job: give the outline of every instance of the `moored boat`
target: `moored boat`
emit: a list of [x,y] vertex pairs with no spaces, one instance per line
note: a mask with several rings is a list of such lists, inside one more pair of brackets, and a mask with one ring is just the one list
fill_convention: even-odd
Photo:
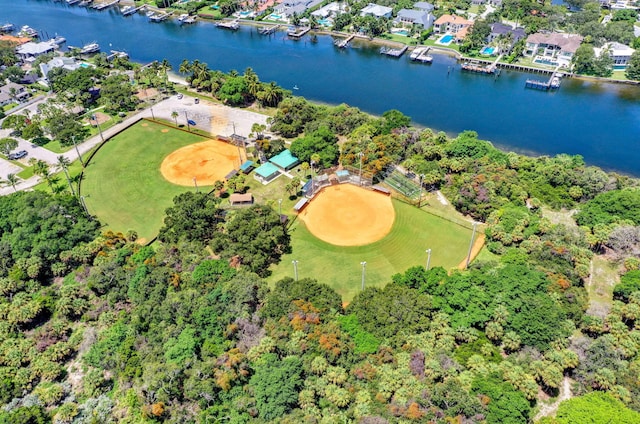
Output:
[[100,51],[100,48],[99,44],[95,43],[90,43],[81,48],[80,51],[81,54],[89,54],[96,53]]
[[19,35],[27,37],[31,37],[33,38],[38,37],[38,32],[34,29],[28,26],[29,25],[24,25],[21,29],[19,33]]
[[15,29],[15,26],[11,23],[6,23],[0,27],[0,32],[6,32],[4,33],[11,32]]

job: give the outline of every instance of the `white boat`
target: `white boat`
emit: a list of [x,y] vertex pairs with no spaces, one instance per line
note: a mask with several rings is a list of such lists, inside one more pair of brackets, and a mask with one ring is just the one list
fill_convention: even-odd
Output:
[[293,90],[299,90],[298,86],[296,85],[294,85]]
[[70,5],[73,5],[80,2],[82,0],[66,0],[66,3]]
[[178,20],[179,22],[183,22],[185,20],[189,17],[189,14],[184,13],[184,14],[179,15]]
[[85,45],[80,51],[81,54],[89,54],[96,53],[100,51],[100,47],[99,44],[95,43],[92,43]]
[[126,16],[132,13],[136,10],[135,6],[127,5],[123,7],[120,10],[121,13]]
[[0,27],[0,32],[10,32],[14,30],[15,28],[15,26],[14,25],[10,23],[6,23]]
[[19,35],[29,37],[38,37],[38,32],[34,29],[26,25],[20,28],[22,29],[19,31]]
[[66,38],[65,38],[61,36],[56,36],[50,40],[52,42],[58,45],[64,44],[66,42]]

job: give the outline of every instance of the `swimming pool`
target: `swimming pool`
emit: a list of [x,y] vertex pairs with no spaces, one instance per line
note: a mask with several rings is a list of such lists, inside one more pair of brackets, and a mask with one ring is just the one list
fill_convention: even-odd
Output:
[[481,49],[480,54],[485,55],[493,55],[495,48],[493,47],[488,47],[488,46]]
[[246,17],[252,14],[252,12],[250,11],[242,11],[240,12],[239,13],[240,17]]
[[331,20],[327,19],[320,19],[317,21],[319,25],[326,26],[331,26],[332,24]]
[[409,36],[409,31],[405,30],[393,30],[392,33],[397,35],[408,36]]
[[444,44],[448,44],[452,42],[454,38],[453,35],[451,35],[447,34],[440,38],[440,40],[438,40],[439,43]]
[[537,58],[533,61],[536,63],[553,66],[557,66],[559,64],[555,61],[549,60],[547,59]]
[[268,19],[275,20],[281,20],[283,16],[276,14],[273,13],[269,15]]

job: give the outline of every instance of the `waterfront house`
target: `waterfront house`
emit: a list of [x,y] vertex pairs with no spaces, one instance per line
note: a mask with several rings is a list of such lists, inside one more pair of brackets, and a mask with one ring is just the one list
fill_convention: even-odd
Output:
[[383,6],[372,3],[370,3],[360,11],[360,16],[372,16],[378,18],[391,18],[392,16],[393,9],[390,7]]
[[595,54],[599,57],[605,53],[609,54],[613,62],[614,69],[623,69],[627,67],[630,61],[632,55],[635,51],[635,49],[623,44],[616,42],[610,42],[605,44],[600,48],[594,48]]
[[491,31],[486,41],[490,43],[497,38],[501,36],[505,37],[511,34],[511,39],[514,44],[519,40],[525,37],[526,35],[524,28],[520,27],[513,28],[512,26],[508,25],[498,22],[491,24]]
[[332,2],[315,11],[311,13],[311,15],[321,19],[333,18],[340,14],[345,12],[346,10],[345,4],[341,2]]
[[546,64],[554,66],[570,67],[572,57],[582,42],[583,37],[577,34],[553,33],[535,33],[528,36],[523,54],[533,58],[534,62]]
[[401,9],[398,13],[396,18],[394,19],[394,23],[404,26],[410,26],[415,25],[424,29],[428,29],[433,26],[434,18],[432,14],[419,10],[405,9]]
[[49,53],[54,52],[58,47],[57,43],[50,41],[43,42],[28,42],[21,45],[16,48],[16,52],[17,54],[23,62],[33,62],[39,56]]
[[456,34],[463,31],[463,33],[459,35],[463,38],[463,36],[473,24],[473,22],[456,15],[445,14],[439,17],[433,24],[434,32],[441,34],[447,33]]
[[46,63],[41,63],[39,66],[42,74],[45,80],[48,80],[48,73],[53,69],[57,68],[61,68],[69,71],[73,71],[81,67],[81,64],[74,59],[76,58],[66,57],[55,57],[50,61]]
[[275,13],[281,15],[288,18],[296,15],[298,16],[302,14],[307,10],[312,8],[322,3],[323,0],[285,0],[273,8]]

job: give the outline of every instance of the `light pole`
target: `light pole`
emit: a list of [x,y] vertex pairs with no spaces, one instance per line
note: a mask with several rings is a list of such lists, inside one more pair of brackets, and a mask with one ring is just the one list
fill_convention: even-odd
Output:
[[72,137],[72,141],[74,145],[79,161],[80,161],[83,168],[85,167],[85,165],[83,161],[80,153],[75,139],[75,135],[73,136]]
[[197,183],[197,179],[194,175],[193,180],[196,192],[197,194],[199,191],[199,189]]
[[476,228],[478,223],[475,220],[473,223],[473,229],[467,256],[466,264],[465,268],[468,268],[470,261],[472,249],[476,232]]
[[150,110],[152,117],[153,120],[155,120],[155,118],[153,108],[154,107],[150,106]]
[[91,117],[93,121],[94,120],[99,131],[100,136],[103,143],[105,141],[99,123],[95,114],[94,113]]
[[298,260],[293,260],[292,262],[294,269],[294,275],[295,281],[298,281],[298,270],[297,268]]
[[362,186],[362,161],[364,154],[363,152],[359,152],[358,154],[359,158],[359,185]]
[[423,185],[424,174],[420,174],[420,189],[418,203],[418,208],[422,207],[421,206],[421,200],[423,187],[422,183]]
[[185,114],[185,118],[187,123],[188,131],[190,131],[190,126],[188,116],[186,111],[183,113]]
[[366,266],[367,262],[365,261],[364,261],[360,263],[362,266],[362,273],[361,290],[363,291],[365,287],[365,282]]
[[91,220],[91,216],[88,211],[85,201],[85,196],[80,196],[80,200],[84,210],[88,218]]
[[428,256],[427,255],[426,270],[428,271],[430,267],[431,254],[432,250],[433,249],[427,249],[426,252]]
[[278,201],[279,207],[279,215],[282,215],[281,211],[281,207],[283,199],[281,197]]

